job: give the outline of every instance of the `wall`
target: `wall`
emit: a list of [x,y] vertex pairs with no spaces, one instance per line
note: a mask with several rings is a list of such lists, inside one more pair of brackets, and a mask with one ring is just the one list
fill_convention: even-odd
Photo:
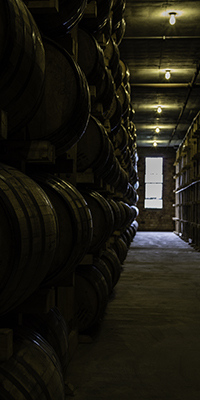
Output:
[[[138,147],[138,154],[139,158],[138,165],[138,171],[139,181],[140,185],[138,189],[139,200],[137,205],[139,209],[139,215],[137,219],[139,226],[138,230],[143,231],[174,231],[174,221],[171,219],[174,217],[175,213],[173,205],[175,201],[174,198],[174,181],[173,177],[175,174],[174,164],[176,153],[175,149],[167,148],[158,148]],[[145,178],[145,157],[156,157],[163,157],[163,209],[159,210],[153,209],[144,209],[145,185],[144,186]]]

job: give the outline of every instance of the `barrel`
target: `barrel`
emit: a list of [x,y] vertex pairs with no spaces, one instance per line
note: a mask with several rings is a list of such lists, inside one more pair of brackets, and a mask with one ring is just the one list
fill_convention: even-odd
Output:
[[47,341],[34,331],[24,327],[23,330],[19,328],[14,331],[14,352],[11,358],[7,361],[0,364],[0,375],[1,397],[2,400],[14,400],[18,399],[23,400],[36,400],[40,399],[49,400],[65,400],[65,389],[61,366],[57,355],[53,348],[49,345]]
[[8,113],[8,135],[11,136],[17,131],[26,125],[31,119],[37,110],[43,94],[45,78],[45,53],[41,38],[39,31],[31,14],[23,2],[15,0],[5,0],[0,2],[0,25],[1,29],[0,40],[0,57],[1,61],[0,70],[0,108]]
[[138,228],[139,225],[137,221],[135,221],[137,220],[133,221],[131,225],[132,233],[132,238],[134,238],[137,232]]
[[118,230],[121,224],[121,214],[120,209],[117,203],[114,199],[108,199],[108,201],[112,209],[114,216],[114,231]]
[[117,182],[116,188],[115,186],[116,191],[121,193],[125,196],[127,191],[128,183],[128,176],[127,172],[123,169],[123,166],[122,168],[120,164],[119,178]]
[[123,18],[122,18],[118,25],[114,27],[113,25],[112,30],[112,37],[116,44],[119,46],[125,34],[126,26],[126,20]]
[[105,68],[104,55],[103,51],[96,40],[93,35],[84,30],[79,28],[78,31],[78,63],[81,69],[84,73],[89,84],[90,85],[95,85],[96,87],[97,96],[101,89],[102,81],[105,75]]
[[78,172],[83,172],[89,168],[92,168],[94,173],[97,173],[99,176],[107,170],[106,163],[109,157],[111,144],[107,133],[104,127],[99,120],[92,116],[90,116],[89,122],[85,133],[79,141],[77,145],[77,168]]
[[113,232],[114,228],[114,217],[112,209],[110,205],[106,199],[100,193],[96,191],[89,190],[87,191],[81,191],[81,192],[87,203],[90,209],[92,215],[93,225],[93,235],[91,245],[89,249],[89,252],[93,253],[101,248],[106,242],[109,238]]
[[0,275],[0,313],[4,313],[9,311],[29,297],[38,287],[48,272],[58,244],[58,225],[56,213],[49,199],[41,187],[34,182],[31,178],[19,171],[7,165],[0,164],[0,188],[1,198],[0,205],[1,227],[1,235],[0,262],[1,266]]
[[50,285],[62,284],[63,280],[67,280],[69,275],[80,262],[89,249],[91,244],[93,232],[93,225],[91,213],[86,201],[79,191],[71,184],[66,181],[48,173],[42,173],[38,174],[34,174],[33,177],[49,197],[57,215],[59,230],[59,234],[58,245],[55,254],[48,272],[42,284],[43,286]]
[[59,12],[50,13],[49,10],[45,13],[40,14],[34,13],[34,17],[39,27],[43,34],[54,39],[61,37],[67,34],[80,22],[82,18],[87,5],[87,0],[59,0]]
[[125,62],[124,60],[120,59],[120,61],[119,61],[122,68],[122,81],[124,85],[125,89],[127,84],[130,80],[130,70],[128,66]]
[[128,174],[129,178],[129,182],[133,185],[135,184],[138,179],[137,174],[137,166],[136,169],[133,163],[131,155],[131,151],[130,151],[129,147],[127,147],[126,152],[122,154],[122,155],[120,158],[122,167],[123,167]]
[[112,277],[112,286],[114,289],[114,287],[117,283],[120,277],[121,273],[121,264],[119,259],[115,251],[111,248],[108,248],[102,252],[100,256],[101,259],[105,262],[109,269],[111,273]]
[[[92,19],[89,15],[88,17],[84,17],[80,22],[79,26],[84,29],[93,34],[97,33],[98,32],[104,28],[108,21],[110,17],[111,7],[112,9],[113,0],[96,0],[97,14],[97,15],[92,17]],[[87,2],[90,4],[91,0]]]
[[47,38],[43,39],[46,55],[46,73],[45,92],[38,111],[27,127],[27,139],[32,140],[49,140],[55,147],[57,155],[63,154],[73,146],[83,135],[88,124],[90,112],[90,97],[88,84],[86,79],[79,66],[65,49],[52,40]]
[[122,107],[122,113],[121,115],[124,121],[125,120],[129,117],[129,110],[130,96],[126,89],[125,89],[124,85],[121,84],[118,88],[117,90],[117,94],[121,103]]
[[69,346],[68,329],[64,319],[58,308],[55,305],[48,313],[42,314],[23,314],[23,318],[22,323],[23,327],[27,327],[35,332],[45,339],[55,351],[59,359],[62,369],[64,375],[65,375],[69,361]]
[[75,275],[74,295],[75,305],[75,319],[77,322],[79,332],[83,332],[89,329],[100,322],[104,314],[108,299],[108,289],[105,278],[101,272],[93,265],[80,265],[76,268]]
[[119,97],[115,92],[114,94],[110,108],[104,113],[102,117],[99,117],[100,121],[109,120],[112,137],[114,137],[117,133],[120,128],[122,116],[122,105],[119,99]]
[[104,276],[108,289],[108,294],[110,294],[112,290],[112,277],[111,272],[106,263],[99,257],[94,257],[93,264],[102,274]]
[[128,250],[126,242],[124,241],[122,236],[120,236],[112,243],[112,247],[114,251],[115,251],[118,257],[121,264],[123,264],[123,263],[126,258]]
[[129,225],[124,231],[122,235],[121,236],[125,243],[126,243],[127,247],[128,248],[129,248],[132,241],[133,240],[132,231],[133,230],[129,229]]
[[112,19],[112,23],[113,31],[115,31],[119,25],[123,17],[125,10],[126,4],[126,0],[114,0],[112,8],[113,15]]
[[114,147],[116,151],[117,149],[117,153],[116,153],[119,160],[120,160],[121,155],[125,153],[128,145],[128,134],[126,129],[123,124],[121,124],[119,129],[116,135],[115,136],[115,140]]
[[[91,32],[97,41],[102,47],[108,43],[112,34],[112,17],[110,14],[110,16],[107,20],[105,25],[96,31],[95,32]],[[102,37],[103,39],[103,44],[102,41]]]
[[118,46],[114,41],[112,37],[111,36],[110,40],[106,46],[104,50],[104,55],[106,62],[106,64],[111,71],[116,85],[116,89],[118,89],[118,88],[122,82],[122,67],[120,63],[120,54]]
[[[123,222],[121,226],[121,230],[123,231],[128,225],[132,223],[137,216],[139,212],[137,207],[133,205],[132,206],[128,204],[123,201],[119,201],[118,204],[120,208],[121,206],[121,211],[123,216],[122,220]],[[123,213],[122,208],[124,209],[125,213],[125,214]]]
[[109,138],[107,133],[103,125],[95,118],[91,116],[85,133],[79,141],[77,145],[77,168],[78,172],[83,172],[91,167],[96,177],[103,179],[105,183],[112,185],[117,188],[119,182],[121,169],[118,161],[115,156],[113,144]]
[[128,184],[127,188],[126,199],[127,199],[129,204],[133,205],[137,204],[138,198],[138,196],[135,188],[129,183]]
[[115,92],[114,81],[112,75],[110,71],[106,66],[105,68],[105,73],[104,77],[100,80],[100,85],[96,94],[96,96],[92,96],[91,101],[92,105],[94,104],[101,103],[103,107],[103,115],[105,115],[111,107],[113,99]]

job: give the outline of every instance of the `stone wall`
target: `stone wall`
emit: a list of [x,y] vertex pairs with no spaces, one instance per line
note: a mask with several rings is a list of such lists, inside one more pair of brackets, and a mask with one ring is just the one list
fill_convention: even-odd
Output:
[[[138,147],[138,154],[139,158],[138,165],[138,171],[139,181],[140,185],[138,189],[139,200],[137,205],[139,209],[139,215],[137,218],[139,225],[138,230],[143,231],[174,231],[174,221],[171,219],[175,216],[175,211],[173,205],[175,201],[174,191],[174,181],[173,177],[175,173],[174,163],[175,159],[176,151],[175,149],[165,148],[156,148]],[[145,185],[145,157],[163,157],[163,209],[144,209]]]

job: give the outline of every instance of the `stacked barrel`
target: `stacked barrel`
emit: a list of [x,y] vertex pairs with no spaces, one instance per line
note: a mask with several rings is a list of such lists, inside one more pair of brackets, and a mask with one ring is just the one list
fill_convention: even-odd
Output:
[[[125,31],[125,22],[124,18],[125,0],[110,1],[62,0],[53,3],[53,9],[45,9],[46,5],[36,9],[33,1],[7,0],[0,3],[0,53],[2,64],[0,72],[1,148],[0,178],[1,254],[0,334],[9,339],[14,332],[13,347],[1,358],[0,371],[0,381],[3,387],[2,398],[38,398],[38,393],[43,393],[43,398],[64,398],[64,377],[70,357],[69,333],[76,328],[80,334],[87,333],[101,321],[110,296],[119,279],[129,247],[137,231],[138,199],[137,152],[136,135],[129,80],[130,75],[128,67],[120,58],[119,46]],[[53,290],[54,295],[51,304],[45,311],[39,305],[31,313],[30,299]],[[18,373],[21,369],[25,371],[20,379]],[[30,390],[38,385],[35,393]],[[53,373],[55,382],[50,379]],[[71,299],[69,303],[69,286]],[[36,358],[42,362],[35,363]]]

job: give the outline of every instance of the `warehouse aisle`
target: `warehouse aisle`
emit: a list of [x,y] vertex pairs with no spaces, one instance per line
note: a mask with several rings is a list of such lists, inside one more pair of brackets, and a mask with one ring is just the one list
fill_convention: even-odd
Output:
[[99,335],[92,343],[79,345],[68,368],[68,380],[75,388],[74,395],[76,400],[173,400],[199,400],[200,395],[200,254],[174,234],[166,232],[138,232],[129,250],[121,277],[109,302]]

